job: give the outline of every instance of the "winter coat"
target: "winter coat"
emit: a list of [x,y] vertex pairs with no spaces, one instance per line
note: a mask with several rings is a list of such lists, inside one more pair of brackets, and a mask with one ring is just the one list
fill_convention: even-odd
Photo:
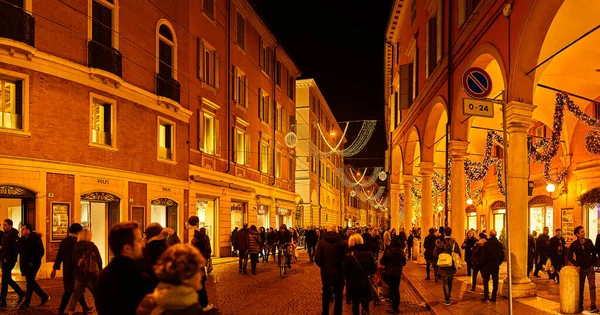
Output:
[[247,251],[248,247],[248,228],[243,228],[239,230],[238,230],[235,237],[235,248],[241,252],[243,253],[243,252]]
[[138,307],[135,315],[154,315],[158,314],[165,315],[194,315],[199,314],[199,309],[198,294],[193,288],[182,285],[174,285],[163,283],[159,283],[159,284],[153,293],[146,295]]
[[536,251],[536,241],[534,236],[530,234],[528,236],[528,253],[530,254],[534,254]]
[[258,232],[260,233],[261,245],[264,245],[266,241],[266,232]]
[[489,271],[497,271],[504,260],[504,248],[502,244],[498,240],[495,236],[490,236],[483,246],[482,254],[484,263],[484,270]]
[[565,264],[566,250],[566,245],[565,247],[566,242],[564,238],[559,238],[555,236],[550,239],[549,244],[549,256],[553,264],[558,264],[563,265]]
[[317,245],[315,255],[315,263],[320,267],[321,273],[321,278],[323,285],[329,285],[338,284],[344,281],[343,270],[343,265],[347,244],[336,232],[327,232],[321,241]]
[[547,255],[549,251],[549,236],[544,234],[540,234],[542,235],[539,235],[536,244],[536,253],[539,255]]
[[409,248],[412,248],[414,243],[414,237],[412,234],[408,236],[407,240],[407,244]]
[[343,271],[346,278],[346,295],[352,300],[371,301],[370,285],[368,277],[374,274],[377,270],[377,266],[371,251],[367,245],[359,244],[350,249],[350,251],[345,255],[343,267]]
[[376,237],[371,237],[370,242],[371,250],[375,253],[376,253],[380,250],[379,249],[381,238],[379,235],[374,236]]
[[89,249],[95,256],[98,266],[98,270],[102,270],[102,259],[100,255],[99,251],[97,247],[93,242],[87,241],[79,241],[75,244],[72,259],[72,263],[74,267],[74,273],[75,279],[80,280],[86,280],[82,276],[84,270],[78,270],[78,264],[80,260]]
[[474,247],[478,240],[473,237],[474,238],[469,238],[465,239],[465,240],[461,246],[461,247],[465,252],[465,260],[467,261],[471,261],[473,247]]
[[277,241],[277,237],[275,232],[268,232],[267,235],[267,245],[274,245]]
[[166,242],[166,238],[161,240],[154,240],[147,243],[143,250],[143,257],[141,261],[142,266],[148,274],[152,277],[153,281],[153,287],[159,282],[154,273],[153,268],[156,263],[158,259],[164,252],[168,247]]
[[[449,254],[456,253],[460,256],[461,255],[460,248],[456,242],[453,238],[448,237],[441,240],[436,240],[436,247],[434,251],[434,257],[438,257],[440,253],[445,253]],[[456,273],[456,268],[453,262],[452,266],[446,267],[438,267],[438,272],[441,276],[446,277],[454,276]]]
[[283,232],[279,231],[278,231],[276,235],[277,235],[278,244],[283,245],[281,244],[292,243],[292,235],[290,231],[288,230],[284,230]]
[[568,255],[568,259],[575,267],[579,267],[584,270],[588,269],[596,265],[596,255],[594,245],[590,239],[584,239],[584,245],[577,239],[570,244],[569,249]]
[[256,254],[260,253],[261,247],[262,247],[260,241],[260,234],[256,231],[248,230],[247,236],[248,240],[247,239],[248,244],[248,248],[247,249],[249,254]]
[[380,265],[385,266],[385,274],[387,275],[402,276],[402,269],[407,263],[404,251],[401,247],[396,247],[394,248],[388,248],[384,253],[380,261]]
[[4,233],[2,240],[2,248],[0,251],[0,263],[6,263],[10,265],[14,265],[17,261],[20,249],[20,244],[19,231],[14,228]]
[[368,233],[366,232],[361,235],[363,239],[364,244],[368,244],[369,243],[371,239],[371,235]]
[[200,252],[206,259],[210,259],[211,255],[212,255],[212,251],[210,243],[210,239],[208,235],[202,233],[198,230],[194,230],[194,236],[191,242],[193,246],[197,248]]
[[21,237],[20,266],[22,275],[28,275],[35,271],[39,270],[41,263],[42,258],[45,253],[43,242],[39,233],[31,231],[27,238],[25,237]]
[[472,249],[471,263],[475,265],[478,268],[483,268],[483,266],[485,262],[483,256],[483,247],[486,241],[488,241],[484,238],[481,238],[475,245]]
[[122,256],[116,256],[111,261],[100,273],[94,295],[95,304],[98,315],[126,315],[135,314],[137,307],[147,294],[153,292],[153,284],[152,279],[149,274],[144,271],[139,263],[128,257]]
[[62,263],[63,267],[63,284],[66,291],[72,292],[74,289],[74,272],[75,266],[73,262],[73,254],[75,246],[77,242],[77,236],[70,235],[63,239],[60,244],[53,267],[56,270],[60,270]]
[[318,236],[316,231],[314,230],[307,230],[305,234],[305,238],[306,242],[309,247],[315,247],[318,241]]
[[424,258],[427,260],[434,260],[434,250],[436,246],[435,244],[436,240],[436,236],[434,235],[428,235],[425,239],[423,245],[424,249],[425,247]]
[[232,232],[231,234],[230,241],[235,250],[237,250],[236,243],[235,245],[237,233],[238,232],[238,228],[236,227]]
[[176,244],[180,244],[181,242],[180,238],[179,238],[175,233],[167,237],[166,242],[166,243],[168,247],[172,246]]

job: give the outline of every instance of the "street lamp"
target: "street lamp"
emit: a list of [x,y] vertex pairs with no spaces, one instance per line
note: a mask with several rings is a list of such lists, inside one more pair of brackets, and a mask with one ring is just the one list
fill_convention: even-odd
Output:
[[442,211],[443,210],[443,206],[439,205],[437,209],[438,211]]
[[553,183],[548,183],[546,187],[546,191],[550,193],[553,193],[555,191],[556,187]]
[[472,205],[473,204],[473,200],[470,198],[466,200],[466,204],[468,205]]

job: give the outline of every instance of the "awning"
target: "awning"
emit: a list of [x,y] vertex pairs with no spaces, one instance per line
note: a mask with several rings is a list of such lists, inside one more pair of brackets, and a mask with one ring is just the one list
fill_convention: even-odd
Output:
[[277,203],[277,207],[289,209],[291,210],[295,210],[296,206],[294,202],[289,200],[279,199],[281,198],[275,198],[275,199]]
[[260,195],[256,195],[256,201],[258,205],[264,205],[269,206],[273,204],[273,198],[268,196]]
[[216,180],[199,176],[200,175],[191,175],[190,177],[193,181],[201,183],[203,183],[215,186],[228,188],[252,193],[256,191],[253,188],[239,185],[238,184],[228,183],[224,181]]

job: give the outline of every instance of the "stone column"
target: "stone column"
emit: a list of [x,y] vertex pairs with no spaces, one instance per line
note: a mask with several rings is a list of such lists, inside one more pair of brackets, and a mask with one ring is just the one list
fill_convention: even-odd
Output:
[[422,231],[428,231],[433,225],[433,216],[432,193],[432,179],[434,162],[420,162],[420,173],[422,177],[422,200],[421,204],[422,208],[421,225]]
[[400,193],[400,184],[390,184],[390,207],[388,211],[391,218],[391,228],[395,228],[398,231],[400,227],[400,197],[399,199]]
[[408,230],[412,228],[412,221],[413,217],[412,208],[412,195],[413,175],[404,175],[403,179],[404,191],[404,229],[408,234]]
[[464,169],[464,161],[468,154],[467,151],[468,142],[464,141],[451,140],[449,144],[449,156],[452,161],[451,191],[450,195],[451,205],[451,222],[450,226],[453,230],[452,237],[456,239],[458,242],[462,243],[465,233],[465,224],[466,216],[465,212],[466,204],[466,177]]
[[[536,296],[536,287],[527,276],[528,234],[528,223],[527,216],[522,214],[528,209],[528,170],[527,133],[534,123],[532,115],[536,105],[529,104],[513,101],[506,105],[506,114],[508,138],[508,147],[506,151],[507,163],[507,181],[506,185],[508,197],[507,208],[509,239],[511,250],[512,270],[513,298]],[[502,294],[508,296],[508,286],[504,285]],[[505,284],[508,282],[506,278]]]

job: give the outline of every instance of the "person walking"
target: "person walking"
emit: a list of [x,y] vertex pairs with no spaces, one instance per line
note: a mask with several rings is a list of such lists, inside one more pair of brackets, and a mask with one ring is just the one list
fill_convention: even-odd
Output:
[[390,247],[391,237],[391,233],[389,229],[389,227],[384,233],[383,235],[384,251],[386,250],[389,245]]
[[537,239],[536,248],[536,252],[538,256],[538,262],[535,267],[534,276],[538,278],[542,278],[539,276],[539,272],[546,263],[548,258],[549,246],[549,228],[544,226],[543,234],[539,235]]
[[390,314],[399,314],[400,294],[399,289],[402,273],[402,269],[407,263],[403,247],[402,247],[398,237],[394,237],[391,241],[390,247],[384,252],[380,262],[382,266],[385,266],[385,282],[389,285],[391,295],[392,309],[385,311]]
[[236,246],[236,238],[238,230],[238,229],[237,225],[231,233],[230,241],[233,248],[232,255],[234,257],[238,256],[237,252],[238,250]]
[[596,263],[596,254],[594,246],[591,240],[585,237],[585,230],[582,225],[575,228],[574,233],[578,240],[573,241],[569,246],[568,259],[577,269],[579,273],[579,289],[579,300],[580,310],[583,311],[583,307],[585,282],[587,278],[589,287],[590,299],[590,313],[600,313],[600,311],[596,305],[596,295],[595,274],[594,267]]
[[238,252],[239,274],[248,274],[247,269],[246,271],[247,266],[248,256],[248,225],[246,222],[243,226],[243,228],[237,231],[235,241],[235,246]]
[[381,238],[378,232],[377,233],[377,229],[373,229],[371,233],[370,246],[375,260],[379,260],[379,250],[380,246]]
[[143,254],[142,265],[144,269],[145,267],[147,273],[153,277],[154,282],[155,286],[158,282],[155,276],[153,271],[153,267],[158,259],[167,248],[169,247],[166,240],[169,234],[171,229],[167,228],[163,228],[160,223],[155,222],[150,224],[146,228],[145,232],[146,240],[146,244],[143,250]]
[[74,247],[74,251],[72,257],[72,263],[74,267],[74,274],[75,280],[74,287],[74,291],[71,297],[66,310],[67,313],[73,313],[78,302],[84,294],[86,287],[90,292],[94,292],[99,272],[102,268],[102,261],[101,256],[97,247],[92,241],[92,232],[84,228],[78,236],[78,240]]
[[331,225],[328,229],[323,238],[317,245],[315,256],[315,262],[320,268],[320,272],[322,284],[322,315],[329,315],[330,300],[333,294],[334,300],[334,315],[342,315],[344,281],[343,266],[347,244],[338,234],[336,225]]
[[471,277],[472,268],[473,268],[471,260],[472,254],[472,250],[478,240],[475,237],[475,231],[472,229],[467,232],[467,235],[464,241],[461,246],[461,247],[464,251],[465,255],[465,259],[467,263],[467,276]]
[[[460,249],[454,238],[451,238],[452,230],[450,227],[445,227],[444,232],[445,238],[442,240],[436,240],[436,248],[434,252],[434,257],[439,257],[439,255],[443,253],[448,254],[452,256],[452,253],[457,253],[460,257],[461,255]],[[444,305],[450,305],[451,294],[454,275],[455,275],[457,270],[453,260],[451,266],[444,267],[438,266],[438,272],[441,278],[442,278],[443,288],[445,298]]]
[[306,232],[305,233],[305,238],[307,249],[308,254],[310,262],[314,262],[315,251],[318,240],[318,236],[316,231],[315,230],[314,226],[310,226]]
[[249,230],[247,234],[248,236],[247,245],[248,243],[247,249],[251,262],[251,271],[253,275],[256,275],[256,266],[258,262],[258,255],[262,249],[261,244],[260,235],[255,225],[251,225]]
[[272,253],[273,259],[275,262],[276,260],[276,249],[277,235],[274,230],[275,229],[271,227],[270,229],[269,227],[269,232],[267,233],[266,250],[266,262],[268,262],[270,254]]
[[481,273],[483,279],[483,270],[485,262],[483,256],[483,247],[486,241],[487,241],[485,233],[480,233],[479,236],[480,237],[478,241],[472,249],[471,263],[473,268],[472,273],[472,280],[471,289],[468,290],[469,293],[475,293],[476,286],[478,273]]
[[353,234],[348,241],[348,252],[345,256],[344,263],[344,274],[346,278],[346,291],[347,297],[352,301],[352,311],[353,315],[357,315],[361,314],[360,309],[362,306],[362,314],[369,314],[369,304],[372,298],[370,290],[370,284],[369,277],[377,272],[377,267],[370,247],[364,241],[360,234]]
[[159,281],[157,286],[152,293],[145,296],[137,308],[135,314],[140,315],[170,314],[177,315],[188,315],[197,314],[200,307],[198,300],[198,292],[204,288],[202,280],[204,276],[204,267],[208,261],[200,254],[197,248],[190,245],[177,244],[168,248],[160,257],[154,267],[154,271]]
[[266,246],[266,232],[265,228],[261,226],[259,230],[261,244],[261,252],[258,256],[262,256],[262,261],[265,262],[268,255],[268,250]]
[[[484,294],[483,301],[490,299],[491,302],[496,302],[498,288],[499,274],[499,270],[500,266],[504,260],[504,248],[497,238],[497,233],[494,229],[489,232],[490,235],[487,241],[484,243],[482,251],[483,265],[483,274]],[[491,299],[489,293],[489,284],[490,276],[492,276],[493,284]]]
[[527,276],[531,278],[531,273],[533,270],[534,262],[536,255],[535,256],[536,248],[536,240],[534,235],[533,234],[534,230],[532,233],[528,235],[528,255],[527,272]]
[[[214,305],[209,303],[206,287],[208,268],[211,259],[212,251],[209,237],[206,233],[206,227],[198,228],[199,220],[198,216],[191,216],[188,220],[188,224],[194,228],[194,235],[192,239],[191,244],[201,253],[202,257],[206,262],[202,269],[205,271],[202,273],[201,284],[200,282],[201,287],[197,292],[200,309],[206,312],[214,308]],[[156,278],[160,281],[158,274]]]
[[[63,267],[63,288],[64,290],[58,311],[58,315],[63,315],[68,303],[73,293],[75,280],[74,275],[75,265],[73,261],[73,254],[78,235],[82,231],[83,227],[78,223],[73,223],[69,228],[69,235],[61,241],[50,277],[55,279],[57,270],[60,270],[62,263]],[[84,313],[92,312],[92,308],[88,307],[83,294],[79,301]]]
[[20,267],[22,275],[25,276],[27,285],[25,300],[24,301],[19,308],[19,310],[25,310],[29,309],[34,291],[41,299],[39,306],[45,305],[49,299],[49,295],[44,292],[35,279],[41,266],[41,260],[45,253],[43,242],[40,234],[34,232],[30,224],[24,224],[21,229],[21,235]]
[[560,282],[559,273],[565,263],[566,251],[566,242],[562,235],[562,229],[556,229],[555,234],[549,241],[549,256],[551,260],[552,265],[554,269],[554,274],[549,274],[549,278],[559,283]]
[[[96,308],[98,315],[134,314],[139,304],[146,295],[154,291],[154,287],[152,277],[143,269],[139,261],[143,256],[142,251],[143,243],[142,234],[137,223],[133,222],[122,222],[114,225],[111,229],[108,236],[108,245],[114,256],[108,265],[100,272],[94,296]],[[174,248],[180,246],[175,244]]]
[[4,232],[1,249],[0,250],[0,261],[2,273],[2,281],[0,295],[0,307],[7,307],[6,299],[8,292],[8,285],[19,295],[18,304],[22,303],[25,296],[25,292],[20,287],[12,278],[12,271],[17,263],[19,252],[19,231],[13,227],[13,221],[9,219],[5,219],[2,224],[2,228]]
[[414,241],[413,230],[410,230],[409,233],[409,235],[407,239],[408,254],[408,258],[409,260],[412,259],[412,252]]
[[438,280],[437,263],[434,256],[434,250],[436,246],[435,244],[437,236],[435,236],[436,230],[435,228],[430,228],[428,236],[426,236],[422,246],[425,248],[424,257],[426,261],[426,272],[427,276],[426,276],[425,280],[430,280],[430,270],[433,269],[435,282],[439,281]]

